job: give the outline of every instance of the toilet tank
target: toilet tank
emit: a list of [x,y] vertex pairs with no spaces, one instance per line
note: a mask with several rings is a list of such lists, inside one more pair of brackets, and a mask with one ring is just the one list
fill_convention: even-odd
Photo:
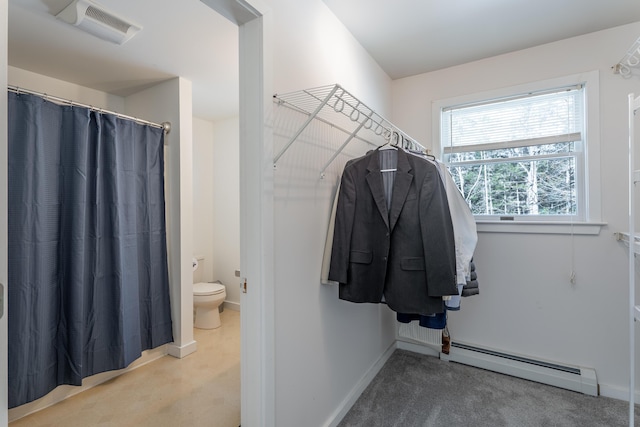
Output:
[[204,260],[204,256],[200,255],[193,256],[195,257],[193,258],[197,261],[197,265],[195,268],[193,272],[193,283],[199,283],[205,281],[203,280]]

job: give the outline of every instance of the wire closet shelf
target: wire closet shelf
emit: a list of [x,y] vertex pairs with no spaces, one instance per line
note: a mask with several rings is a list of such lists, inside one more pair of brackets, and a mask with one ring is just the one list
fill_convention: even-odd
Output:
[[625,78],[627,78],[640,74],[640,38],[638,38],[629,48],[623,58],[616,64],[612,67],[614,74],[619,74]]
[[380,146],[388,143],[404,148],[427,153],[426,148],[365,104],[340,85],[336,84],[324,86],[283,94],[277,94],[273,96],[276,103],[291,108],[308,116],[304,122],[283,147],[275,156],[273,161],[274,169],[279,160],[311,122],[316,119],[337,128],[349,136],[325,164],[319,175],[324,179],[324,173],[329,166],[354,138],[376,146]]

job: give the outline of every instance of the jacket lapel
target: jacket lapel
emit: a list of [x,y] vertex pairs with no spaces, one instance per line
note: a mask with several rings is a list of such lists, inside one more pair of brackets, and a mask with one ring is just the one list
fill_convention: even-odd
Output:
[[409,191],[410,185],[413,179],[412,169],[405,152],[399,149],[398,152],[397,171],[395,173],[395,178],[393,190],[392,199],[390,210],[390,229],[392,232],[401,212]]
[[370,161],[367,169],[369,173],[366,176],[366,180],[369,186],[371,193],[379,212],[388,228],[389,228],[389,214],[387,209],[379,161],[377,149],[370,154]]

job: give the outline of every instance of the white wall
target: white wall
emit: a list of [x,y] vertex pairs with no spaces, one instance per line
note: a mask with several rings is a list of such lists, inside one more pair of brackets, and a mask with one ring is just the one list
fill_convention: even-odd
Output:
[[239,183],[239,120],[236,116],[214,122],[194,118],[193,178],[194,198],[193,223],[194,231],[193,254],[205,256],[202,280],[207,281],[220,280],[226,287],[225,308],[240,310],[240,289],[238,284],[240,279],[235,276],[235,271],[240,269]]
[[[480,295],[463,299],[461,311],[448,314],[452,339],[564,363],[595,368],[603,394],[624,399],[628,389],[627,249],[613,239],[613,232],[626,230],[627,192],[627,92],[640,92],[640,78],[625,79],[612,73],[611,67],[619,61],[640,33],[640,22],[451,68],[393,81],[393,121],[408,133],[430,146],[432,101],[599,69],[600,80],[600,115],[602,218],[608,223],[597,236],[489,233],[480,233],[475,257],[480,287]],[[578,281],[573,286],[569,281],[573,246]]]
[[[330,210],[340,171],[349,155],[340,156],[329,169],[324,180],[320,180],[320,170],[332,153],[329,146],[317,146],[300,138],[281,158],[274,173],[275,343],[275,384],[276,426],[326,426],[343,409],[363,378],[393,343],[395,339],[391,311],[381,305],[348,303],[338,299],[338,287],[320,284],[320,270]],[[339,83],[367,104],[385,114],[389,111],[390,95],[390,80],[320,0],[273,0],[273,69],[275,93],[284,93],[320,86]],[[274,146],[276,151],[284,144],[282,126],[290,131],[295,119],[278,108],[266,115],[274,123]],[[364,154],[363,148],[354,146],[347,151],[353,156]]]
[[390,79],[321,0],[315,0],[300,2],[289,0],[272,0],[274,15],[274,85],[277,93],[285,93],[310,88],[338,83],[344,87],[384,117],[389,117],[390,109]]
[[12,66],[8,66],[8,85],[31,90],[89,105],[122,113],[124,114],[125,106],[125,102],[123,98],[100,91],[57,79],[18,68]]
[[240,269],[239,180],[239,117],[234,117],[213,122],[213,155],[211,164],[212,168],[213,192],[213,210],[212,214],[213,224],[213,235],[212,242],[213,250],[212,269],[213,279],[221,281],[226,287],[227,296],[225,302],[225,307],[240,310],[240,297],[239,278],[235,277],[235,271]]
[[213,123],[202,119],[194,118],[193,123],[193,223],[193,256],[202,256],[206,259],[198,265],[202,272],[202,281],[209,282],[214,280],[213,265],[214,256],[213,251],[213,218],[215,202],[213,196],[214,190],[213,169],[213,134],[214,130]]

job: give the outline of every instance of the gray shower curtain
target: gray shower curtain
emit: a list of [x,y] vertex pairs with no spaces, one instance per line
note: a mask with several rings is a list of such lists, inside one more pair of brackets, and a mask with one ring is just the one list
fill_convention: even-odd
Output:
[[146,350],[172,341],[165,225],[163,130],[76,106],[61,106],[37,96],[10,92],[8,117],[9,211],[8,355],[9,408],[40,398],[60,384],[82,385],[82,378],[98,373],[126,367]]

